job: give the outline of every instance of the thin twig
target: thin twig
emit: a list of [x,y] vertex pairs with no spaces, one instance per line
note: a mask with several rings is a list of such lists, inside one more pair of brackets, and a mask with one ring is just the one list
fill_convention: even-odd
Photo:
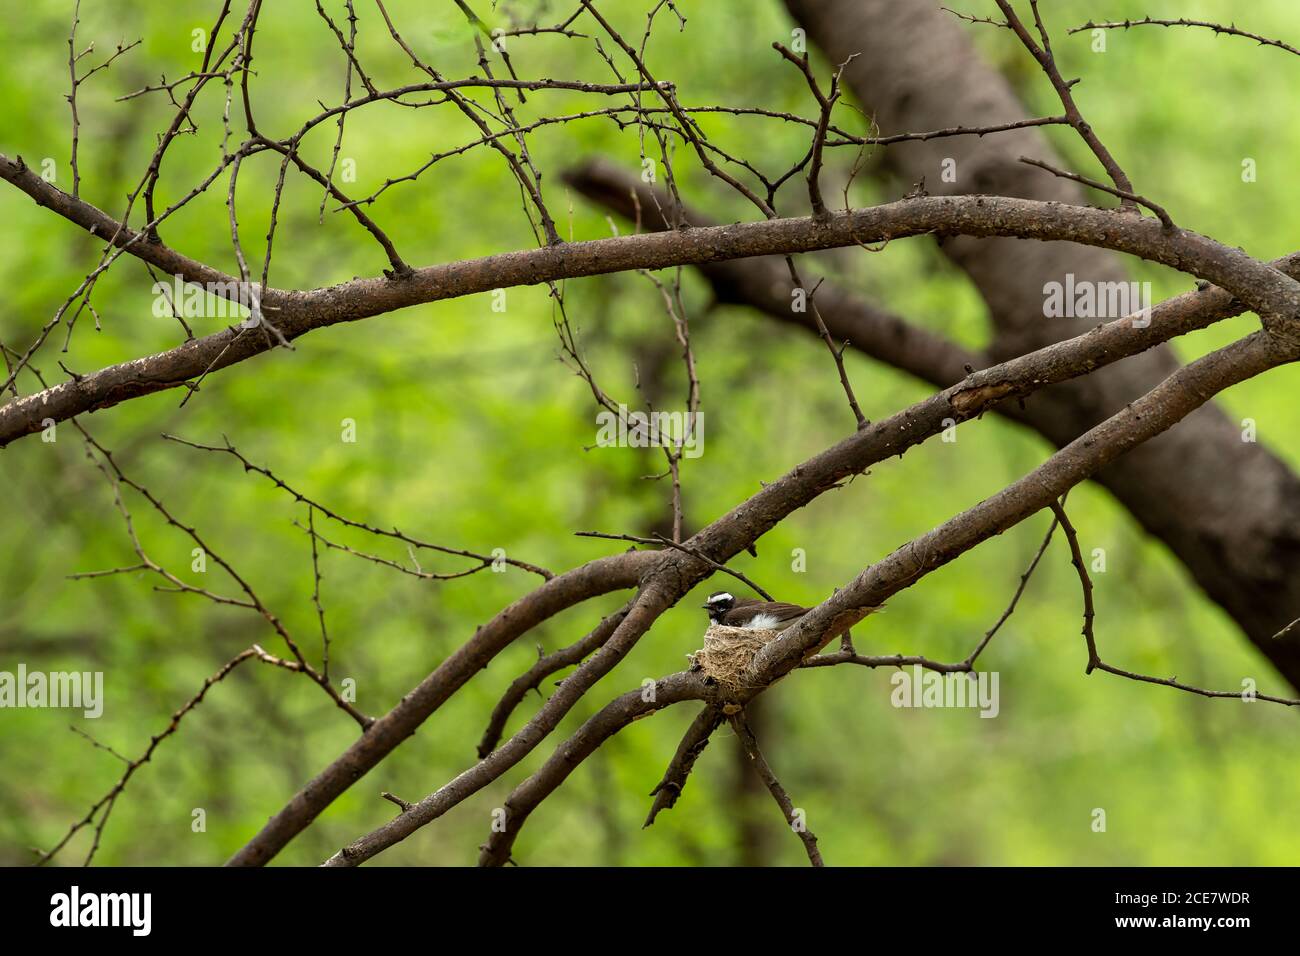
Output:
[[1218,23],[1183,18],[1175,19],[1156,19],[1149,16],[1139,20],[1131,19],[1120,21],[1098,22],[1091,21],[1068,30],[1067,34],[1074,34],[1085,31],[1100,29],[1127,29],[1138,26],[1147,25],[1199,27],[1209,29],[1218,34],[1236,36],[1251,39],[1263,46],[1271,46],[1299,56],[1300,50],[1289,44],[1238,28],[1233,23],[1226,26]]
[[823,867],[824,863],[817,845],[817,838],[798,815],[791,799],[763,755],[742,711],[730,715],[730,721],[745,749],[755,770],[769,790],[782,811],[787,823],[803,843],[811,864],[815,867]]
[[1170,216],[1163,207],[1142,196],[1116,188],[1084,176],[1060,169],[1042,161],[1022,156],[1018,159],[1022,163],[1042,169],[1058,176],[1142,205],[1154,212],[1166,229],[1171,231],[1176,228]]

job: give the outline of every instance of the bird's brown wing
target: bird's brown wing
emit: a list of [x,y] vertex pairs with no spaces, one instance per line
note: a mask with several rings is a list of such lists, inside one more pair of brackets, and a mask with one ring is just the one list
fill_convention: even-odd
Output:
[[724,616],[724,623],[730,626],[742,626],[760,614],[772,617],[779,623],[797,618],[809,611],[805,607],[783,602],[770,602],[748,601],[743,603],[737,601],[737,606]]
[[761,613],[772,615],[780,621],[792,619],[808,613],[809,609],[805,607],[785,602],[769,602],[761,606]]

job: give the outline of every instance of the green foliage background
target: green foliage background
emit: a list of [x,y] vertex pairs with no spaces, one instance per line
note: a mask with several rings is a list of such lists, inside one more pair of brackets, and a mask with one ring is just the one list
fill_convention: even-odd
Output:
[[[210,379],[183,410],[175,390],[83,418],[94,435],[247,578],[311,653],[319,654],[304,508],[232,460],[161,442],[160,431],[218,444],[224,434],[253,460],[348,516],[469,550],[506,552],[559,571],[618,547],[572,536],[578,529],[641,532],[665,520],[668,484],[642,480],[660,464],[644,451],[595,448],[591,395],[560,362],[545,290],[512,289],[500,315],[484,294],[324,330]],[[1058,538],[1015,615],[982,660],[1001,675],[1001,714],[891,708],[889,672],[840,667],[796,674],[764,697],[764,747],[833,864],[1287,864],[1300,855],[1295,714],[1271,705],[1212,701],[1083,671],[1078,586]],[[108,705],[98,722],[55,710],[0,712],[0,863],[18,864],[54,842],[119,776],[120,762],[67,729],[70,722],[133,757],[219,664],[254,641],[285,652],[258,616],[156,590],[142,575],[70,582],[66,574],[136,563],[109,488],[67,424],[52,445],[31,436],[0,453],[0,668],[104,670]],[[1292,219],[1300,62],[1285,53],[1205,32],[1147,29],[1110,33],[1105,54],[1092,53],[1088,34],[1055,42],[1083,109],[1138,184],[1184,225],[1268,259],[1300,247]],[[355,736],[356,727],[305,679],[250,664],[215,689],[116,802],[98,863],[220,863]],[[532,816],[515,850],[523,864],[726,864],[749,858],[796,865],[804,854],[765,795],[740,786],[737,741],[720,731],[676,809],[641,830],[651,790],[695,708],[678,705],[621,733]],[[743,308],[712,305],[705,285],[684,274],[707,422],[705,455],[684,465],[688,524],[694,530],[852,429],[822,343]],[[1029,470],[1049,452],[1039,438],[992,418],[962,426],[957,443],[930,442],[796,513],[736,563],[784,600],[815,603],[863,567]],[[1107,573],[1096,575],[1099,643],[1108,660],[1135,670],[1230,690],[1252,676],[1263,691],[1288,692],[1227,619],[1102,490],[1085,486],[1070,497],[1085,548],[1106,548]],[[360,709],[379,715],[536,578],[517,570],[429,584],[334,551],[322,564],[335,676],[356,679]],[[83,4],[79,41],[96,41],[95,63],[123,38],[144,43],[81,89],[82,196],[115,214],[141,175],[171,107],[158,95],[114,103],[114,97],[197,67],[190,30],[210,27],[216,4]],[[393,814],[380,789],[416,800],[470,765],[491,705],[538,652],[571,643],[626,597],[614,594],[566,613],[508,649],[281,855],[279,864],[314,864]],[[802,79],[769,48],[793,27],[779,2],[682,3],[684,32],[666,11],[648,48],[652,69],[677,83],[683,100],[813,113]],[[390,190],[368,210],[418,266],[535,245],[501,158],[479,149]],[[959,659],[1000,614],[1047,526],[1041,515],[904,592],[858,632],[860,650]],[[70,188],[66,42],[72,4],[41,2],[7,24],[0,84],[0,152],[56,161],[60,186]],[[2,341],[24,349],[95,261],[100,245],[9,187],[0,190]],[[642,276],[569,282],[569,308],[604,387],[635,405],[634,366],[660,382],[673,409],[685,388],[660,296]],[[929,241],[821,255],[816,267],[929,328],[978,347],[986,334],[982,304]],[[342,95],[343,54],[308,4],[268,4],[258,32],[253,87],[259,126],[281,137]],[[311,288],[381,271],[380,249],[343,213],[317,224],[320,188],[290,174],[272,264],[273,286]],[[149,276],[125,258],[97,286],[102,333],[83,315],[65,356],[50,348],[36,364],[48,378],[159,351],[179,342],[176,324],[152,317]],[[350,115],[342,155],[357,161],[356,197],[477,135],[455,110],[374,107]],[[582,239],[610,233],[603,212],[566,193],[557,173],[590,155],[639,169],[637,133],[596,118],[541,130],[529,140],[563,233]],[[385,864],[470,864],[508,790],[550,754],[559,734],[508,775],[375,862]],[[707,583],[669,612],[563,725],[564,735],[613,695],[681,667],[700,639]],[[1051,5],[1052,27],[1145,14],[1246,20],[1260,33],[1297,40],[1292,3],[1073,1]],[[448,76],[476,73],[471,33],[454,6],[393,1],[388,9],[420,54]],[[1238,386],[1221,402],[1297,468],[1293,367]],[[807,130],[786,123],[711,115],[701,120],[710,137],[771,171],[790,165],[807,149]],[[234,272],[223,180],[161,230],[174,248]],[[222,94],[211,87],[195,113],[200,135],[179,138],[165,163],[161,201],[180,198],[219,159]],[[541,36],[511,43],[520,75],[608,80],[608,67],[582,42]],[[238,194],[244,246],[259,263],[279,159],[247,161]],[[867,415],[876,419],[926,395],[924,386],[853,356],[848,366]],[[971,26],[978,42],[1040,113],[1057,112],[1050,89],[1008,35]],[[190,542],[127,498],[149,553],[190,581],[231,593],[220,572],[190,574]],[[419,80],[367,3],[358,51],[381,87]],[[725,222],[754,214],[681,152],[677,166],[687,200]],[[1244,316],[1178,342],[1188,359],[1242,335],[1256,320]],[[607,105],[589,94],[533,93],[524,118]],[[648,3],[606,0],[601,7],[639,39]],[[1159,299],[1190,287],[1186,276],[1134,262]],[[907,186],[860,177],[850,192],[857,205],[888,200]],[[327,526],[332,538],[403,561],[403,551]],[[309,140],[308,158],[327,166],[335,128],[327,123]],[[1055,129],[1052,138],[1081,170],[1094,171],[1082,145]],[[799,178],[782,195],[785,214],[804,212]],[[833,197],[855,156],[832,155]],[[90,845],[83,833],[58,861],[77,863]],[[357,443],[340,442],[341,419],[357,421]],[[207,833],[191,833],[191,809],[206,809]],[[1241,182],[1242,158],[1257,160],[1258,182]],[[807,572],[791,573],[793,548],[806,549]],[[424,557],[424,565],[449,572],[467,563]],[[537,708],[534,694],[514,717],[512,732]],[[1106,809],[1107,832],[1092,832],[1093,808]],[[845,106],[838,121],[860,130],[864,121]],[[762,851],[741,846],[757,827]]]

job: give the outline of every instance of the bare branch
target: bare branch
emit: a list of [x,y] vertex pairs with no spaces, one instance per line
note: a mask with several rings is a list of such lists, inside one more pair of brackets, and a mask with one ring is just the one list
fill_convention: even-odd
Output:
[[802,841],[811,863],[815,867],[825,866],[817,845],[817,838],[798,815],[789,796],[762,754],[742,711],[732,714],[729,718],[749,757],[755,770],[769,790],[782,811],[787,823]]
[[1300,50],[1289,44],[1238,28],[1234,24],[1224,25],[1213,22],[1183,18],[1175,19],[1156,19],[1148,16],[1142,19],[1130,19],[1119,21],[1099,22],[1091,21],[1068,30],[1069,34],[1101,29],[1127,29],[1138,26],[1148,25],[1197,27],[1211,30],[1217,35],[1226,35],[1242,37],[1253,40],[1262,46],[1271,46],[1299,56]]

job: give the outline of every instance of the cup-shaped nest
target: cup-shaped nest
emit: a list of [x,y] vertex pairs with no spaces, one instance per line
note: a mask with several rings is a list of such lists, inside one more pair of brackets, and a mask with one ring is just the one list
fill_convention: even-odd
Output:
[[714,680],[727,691],[734,694],[745,686],[745,673],[759,650],[778,636],[779,631],[768,629],[749,629],[710,624],[704,636],[703,647],[690,656],[693,667],[702,672],[705,677]]

